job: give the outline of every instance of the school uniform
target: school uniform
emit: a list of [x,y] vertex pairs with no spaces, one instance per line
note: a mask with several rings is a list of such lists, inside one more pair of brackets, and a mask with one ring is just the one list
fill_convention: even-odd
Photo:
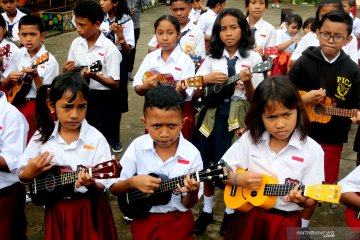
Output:
[[[104,34],[100,34],[93,47],[89,49],[87,44],[87,40],[81,37],[74,39],[71,45],[68,56],[68,60],[74,60],[76,65],[83,66],[87,66],[96,61],[100,60],[102,64],[102,76],[111,77],[114,81],[119,81],[120,77],[120,63],[122,60],[121,54],[115,45],[110,40],[106,38]],[[99,130],[105,137],[110,144],[115,144],[110,141],[112,129],[111,128],[111,123],[113,108],[116,104],[115,91],[95,80],[90,78],[90,85],[91,90],[89,102],[89,106],[86,117],[90,124]]]
[[[104,195],[99,193],[89,192],[86,187],[82,186],[79,188],[74,189],[74,193],[68,198],[64,198],[50,205],[45,206],[45,225],[46,239],[117,239],[117,235],[115,226],[110,207]],[[73,172],[77,170],[78,165],[87,166],[94,166],[106,160],[111,160],[111,153],[107,142],[103,135],[96,129],[83,120],[78,139],[68,145],[59,134],[59,122],[55,121],[55,127],[48,141],[45,143],[38,142],[39,135],[35,134],[31,139],[21,159],[21,166],[25,166],[29,160],[47,151],[53,154],[52,162],[60,166],[69,166]],[[95,180],[106,187],[110,187],[107,180]]]
[[[281,28],[283,29],[277,29],[276,32],[276,46],[277,46],[282,43],[286,42],[292,39],[293,36],[292,35],[291,37],[286,28]],[[282,52],[292,53],[295,49],[296,48],[297,42],[294,42],[287,48]]]
[[[305,35],[298,43],[296,48],[292,54],[290,60],[295,61],[297,60],[308,47],[313,46],[315,47],[319,46],[319,40],[317,37],[316,33],[315,33],[311,31]],[[357,48],[357,41],[356,37],[352,34],[353,37],[351,41],[346,45],[342,47],[345,53],[349,55],[352,60],[356,63],[358,63]]]
[[[200,112],[195,128],[193,142],[200,152],[205,166],[218,162],[225,152],[231,145],[235,137],[234,130],[241,127],[244,119],[244,115],[248,108],[249,104],[244,89],[240,90],[236,89],[235,90],[230,100],[226,100],[216,107],[205,105]],[[229,59],[229,54],[225,48],[222,57],[219,59],[215,59],[207,56],[197,73],[197,75],[205,75],[215,71],[219,71],[228,75],[227,57]],[[238,51],[234,54],[237,58],[235,65],[235,72],[239,74],[241,70],[254,66],[262,61],[261,56],[253,50],[251,50],[248,57],[245,58],[241,57]],[[253,73],[251,81],[255,88],[264,78],[262,73]],[[239,105],[237,111],[241,116],[236,115],[232,118],[230,117],[232,112],[232,107]],[[207,117],[208,111],[212,112],[213,117]],[[244,103],[240,105],[239,103]]]
[[[188,141],[180,133],[178,146],[175,155],[164,161],[160,158],[156,152],[153,140],[149,134],[144,135],[137,138],[130,144],[120,162],[122,169],[120,176],[120,180],[125,180],[134,176],[135,174],[140,175],[146,175],[150,173],[161,174],[165,175],[170,178],[186,175],[195,169],[199,171],[203,169],[203,165],[199,151]],[[134,218],[131,224],[131,230],[134,239],[193,239],[194,219],[191,211],[182,205],[181,199],[184,194],[174,190],[169,203],[165,205],[153,206],[150,210],[149,215],[144,218]]]
[[340,185],[342,194],[343,193],[350,192],[360,192],[360,186],[359,182],[360,172],[360,167],[358,166],[344,178],[340,181],[339,180],[338,185]]
[[9,65],[11,55],[19,51],[19,48],[13,43],[5,38],[0,42],[0,48],[4,48],[7,45],[9,45],[9,52],[6,54],[2,56],[2,67],[5,71]]
[[[40,49],[32,58],[29,54],[27,48],[23,47],[16,52],[12,54],[7,68],[3,74],[5,78],[12,72],[17,71],[17,72],[21,71],[24,67],[30,67],[33,62],[39,58],[48,51],[46,49],[43,43]],[[31,88],[25,98],[25,102],[22,104],[16,106],[25,117],[29,125],[28,142],[36,130],[34,114],[36,105],[35,101],[37,93],[37,88],[33,80],[32,82]],[[50,53],[47,61],[37,66],[37,70],[39,75],[42,80],[42,85],[50,85],[55,77],[59,75],[59,65],[57,61],[53,55]]]
[[5,161],[10,171],[11,172],[4,172],[0,171],[0,222],[1,226],[0,231],[0,235],[2,239],[26,239],[26,233],[27,223],[25,215],[25,186],[19,182],[18,174],[16,174],[20,157],[26,146],[26,140],[28,129],[28,125],[24,117],[14,106],[7,102],[5,93],[0,91],[0,155]]
[[[204,59],[206,55],[205,46],[205,42],[204,33],[200,30],[198,26],[189,21],[187,25],[181,30],[181,37],[179,43],[180,47],[184,53],[188,54],[191,58],[192,55],[200,56],[202,60],[203,59]],[[154,35],[148,44],[149,47],[158,48],[160,47],[157,41],[156,36],[157,35]]]
[[[249,132],[245,132],[241,138],[229,148],[222,158],[234,172],[238,169],[244,169],[274,177],[280,184],[291,183],[295,181],[299,181],[304,185],[309,185],[320,184],[324,179],[324,154],[320,145],[308,136],[304,141],[300,141],[300,133],[296,129],[291,136],[288,145],[283,148],[279,153],[276,153],[269,147],[271,135],[266,131],[264,132],[259,143],[255,145],[252,140]],[[281,196],[277,198],[275,205],[269,210],[261,210],[255,207],[247,212],[235,211],[234,216],[229,224],[229,227],[225,239],[286,239],[288,227],[300,227],[301,217],[300,212],[303,208],[292,202],[284,202]]]
[[201,10],[192,8],[192,9],[189,14],[190,21],[193,23],[197,22],[199,17],[200,17],[201,13]]
[[6,13],[7,12],[4,12],[1,14],[3,17],[6,23],[6,27],[9,37],[12,42],[17,43],[19,40],[19,22],[21,18],[22,17],[26,15],[26,14],[22,12],[18,9],[16,9],[17,12],[15,17],[12,22],[10,20]]
[[[272,47],[276,45],[276,32],[274,26],[262,18],[260,18],[258,22],[252,27],[256,29],[254,34],[255,38],[255,45],[258,46],[265,48],[270,47]],[[247,17],[247,21],[249,22],[249,17]]]
[[353,25],[352,34],[360,34],[360,19],[357,17],[356,16],[354,17],[352,13],[349,14],[353,20]]
[[217,16],[217,15],[212,9],[208,8],[206,12],[200,15],[200,16],[198,19],[197,26],[198,26],[200,30],[204,32],[204,34],[211,36],[214,23]]

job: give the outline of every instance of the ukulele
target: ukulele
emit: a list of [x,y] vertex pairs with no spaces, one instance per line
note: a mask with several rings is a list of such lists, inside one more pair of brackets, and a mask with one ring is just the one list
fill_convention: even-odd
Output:
[[[355,209],[348,207],[347,207],[345,211],[345,215],[346,223],[351,230],[355,232],[360,233],[360,209]],[[360,196],[360,193],[357,193],[358,196]]]
[[32,202],[36,205],[44,205],[49,204],[63,197],[68,197],[72,195],[74,191],[74,184],[78,178],[78,175],[81,170],[84,169],[89,173],[92,178],[101,179],[116,178],[120,176],[120,165],[118,160],[110,160],[89,168],[79,165],[77,171],[73,171],[69,166],[55,166],[48,170],[31,180],[29,184],[30,195]]
[[[346,109],[333,107],[332,102],[332,101],[329,97],[325,97],[323,103],[309,104],[305,104],[305,108],[309,118],[310,122],[328,123],[331,119],[332,116],[349,117],[349,118],[356,117],[359,110],[355,109]],[[304,95],[308,92],[301,90],[299,91],[300,95]]]
[[[8,102],[12,103],[14,105],[21,105],[24,103],[26,95],[28,94],[31,88],[32,83],[33,79],[29,74],[24,74],[14,86],[10,82],[10,87],[7,89],[6,94]],[[49,52],[45,52],[30,65],[30,68],[34,69],[35,68],[39,65],[44,63],[49,60]]]
[[[262,175],[262,182],[260,188],[256,191],[254,191],[240,187],[237,187],[229,185],[226,186],[224,192],[224,200],[227,207],[244,212],[248,211],[255,206],[264,209],[269,209],[273,207],[276,202],[277,196],[284,196],[288,194],[297,184],[278,184],[277,180],[270,176],[266,175]],[[299,190],[302,190],[302,194],[315,200],[338,204],[340,199],[341,194],[340,185],[335,185],[320,184],[316,185],[308,186],[300,185]],[[238,169],[236,172],[240,174],[246,171],[242,169]]]
[[[233,94],[233,90],[229,91],[227,86],[233,84],[239,80],[240,80],[240,73],[239,73],[230,77],[225,81],[223,83],[215,84],[210,84],[205,87],[203,91],[204,91],[204,95],[202,98],[203,103],[208,106],[211,107],[215,107],[219,105],[225,99],[232,96],[228,96]],[[268,60],[257,64],[253,67],[248,68],[251,74],[252,73],[260,73],[271,69],[273,65],[273,64],[272,60]]]
[[[129,192],[118,195],[118,200],[120,209],[126,217],[135,218],[145,217],[148,213],[152,206],[164,205],[168,203],[170,200],[174,189],[177,189],[177,185],[184,186],[183,182],[186,176],[186,175],[181,176],[169,179],[167,176],[158,174],[151,173],[150,175],[154,177],[160,177],[161,179],[160,187],[151,194],[144,193],[136,189],[130,190]],[[216,165],[211,166],[201,171],[190,173],[190,177],[196,179],[198,183],[206,180],[210,180],[219,179],[224,180],[228,178],[226,166],[225,161]]]
[[75,66],[75,67],[74,71],[76,72],[80,72],[86,69],[89,72],[96,72],[100,74],[101,74],[102,69],[102,65],[101,60],[98,60],[94,62],[87,66],[81,66],[79,65]]
[[[169,73],[162,74],[155,70],[151,70],[153,71],[148,71],[144,73],[143,80],[143,81],[146,79],[155,75],[157,75],[156,81],[157,80],[158,81],[158,85],[166,84],[170,85],[175,86],[177,81],[175,81],[174,77]],[[196,89],[201,89],[203,85],[203,77],[201,76],[194,76],[180,81],[185,84],[185,86],[189,87],[193,87]]]

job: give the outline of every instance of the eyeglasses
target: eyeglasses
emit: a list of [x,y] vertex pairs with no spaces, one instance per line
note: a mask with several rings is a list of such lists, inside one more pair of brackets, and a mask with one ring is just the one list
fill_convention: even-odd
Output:
[[336,43],[340,43],[344,42],[347,37],[344,37],[340,35],[332,35],[328,32],[320,32],[320,37],[325,40],[329,41],[332,37],[335,44]]

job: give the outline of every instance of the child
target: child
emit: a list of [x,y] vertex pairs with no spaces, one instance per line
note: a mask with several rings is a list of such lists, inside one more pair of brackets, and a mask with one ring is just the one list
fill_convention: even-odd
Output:
[[[4,55],[0,56],[0,72],[3,73],[5,69],[6,70],[9,65],[10,58],[12,54],[13,54],[20,50],[19,49],[15,44],[8,40],[7,39],[8,36],[6,28],[6,23],[3,17],[1,15],[0,18],[0,50],[1,48],[3,52],[4,51]],[[7,49],[5,52],[4,49],[5,48]]]
[[[171,178],[187,174],[192,170],[201,170],[203,166],[200,154],[196,148],[189,142],[183,138],[181,132],[184,122],[184,103],[183,98],[180,93],[170,86],[162,85],[164,86],[157,86],[149,90],[145,96],[145,101],[143,110],[144,114],[142,119],[149,134],[144,135],[137,138],[131,143],[121,160],[122,171],[119,180],[111,186],[110,192],[116,195],[136,188],[145,193],[153,193],[155,189],[160,186],[161,179],[146,175],[150,173],[163,174]],[[134,218],[131,224],[132,239],[193,239],[194,218],[190,209],[197,203],[198,199],[199,184],[195,179],[190,178],[188,174],[184,180],[184,187],[177,186],[177,190],[173,192],[169,204],[154,206],[150,209],[150,213],[145,218]]]
[[311,31],[311,27],[313,23],[315,20],[315,18],[314,17],[311,17],[307,18],[304,22],[302,27],[303,31],[303,35],[305,35],[309,32]]
[[354,17],[352,13],[353,12],[351,12],[353,8],[356,8],[355,1],[356,0],[342,0],[343,7],[345,12],[350,15],[353,20],[353,26],[352,33],[357,37],[355,38],[360,39],[360,19],[355,15]]
[[[114,153],[119,153],[122,151],[122,147],[119,134],[120,130],[121,115],[128,111],[128,93],[127,89],[128,81],[128,61],[131,51],[135,44],[134,35],[134,24],[129,15],[130,13],[125,0],[101,0],[100,4],[105,13],[105,19],[101,24],[100,28],[107,37],[109,39],[115,44],[116,44],[120,51],[122,56],[122,60],[120,64],[120,85],[116,93],[117,108],[113,111],[112,131],[113,135],[110,141],[112,143],[112,149]],[[119,23],[123,23],[120,26]]]
[[0,6],[4,11],[2,15],[6,22],[7,27],[8,36],[13,43],[17,45],[19,45],[19,39],[20,41],[19,34],[19,22],[21,18],[22,17],[26,15],[26,14],[17,9],[18,0],[1,0],[0,2]]
[[281,19],[278,29],[282,29],[285,28],[286,21],[289,16],[297,13],[296,12],[294,9],[288,8],[283,8],[281,11],[280,19],[281,17]]
[[88,66],[100,59],[102,66],[102,74],[86,69],[82,70],[82,76],[89,79],[91,89],[89,103],[89,108],[87,114],[87,120],[104,135],[110,145],[114,147],[117,142],[111,142],[113,134],[112,124],[113,118],[113,112],[117,110],[116,103],[116,94],[115,90],[119,87],[120,71],[120,63],[122,59],[121,54],[115,45],[100,32],[99,28],[104,18],[104,14],[100,4],[95,1],[89,0],[79,2],[74,11],[77,28],[80,37],[74,39],[69,50],[68,59],[63,66],[63,72],[77,71],[77,66]]
[[207,7],[207,11],[200,15],[198,19],[197,25],[200,29],[205,35],[205,41],[206,51],[208,51],[210,38],[211,38],[214,22],[218,14],[224,9],[225,5],[225,0],[208,0],[206,5]]
[[274,7],[279,8],[280,7],[279,0],[274,0],[272,6],[272,8],[276,8]]
[[[111,160],[111,154],[104,136],[97,130],[86,122],[85,118],[90,94],[89,86],[79,73],[66,73],[55,78],[51,85],[40,88],[35,112],[38,130],[31,139],[21,159],[19,177],[22,182],[27,182],[55,165],[71,167],[72,171],[76,171],[79,164],[87,167],[96,165],[104,161],[102,159]],[[86,171],[81,171],[78,176],[73,194],[69,197],[61,199],[45,206],[45,229],[46,239],[117,239],[117,234],[110,206],[104,194],[105,180],[95,180]],[[54,123],[49,113],[55,115],[58,120]]]
[[[257,190],[262,180],[262,174],[274,177],[280,184],[298,182],[305,185],[319,184],[324,180],[323,163],[324,153],[319,145],[314,140],[307,136],[307,127],[309,121],[299,94],[295,86],[284,76],[275,76],[266,79],[258,85],[254,93],[249,110],[246,116],[245,121],[248,131],[234,144],[230,148],[222,158],[230,166],[231,170],[227,184],[238,186],[248,189]],[[274,206],[268,210],[263,210],[256,207],[247,212],[235,211],[234,216],[231,220],[225,239],[287,239],[287,227],[300,227],[300,209],[316,205],[316,201],[301,195],[301,191],[297,186],[284,197],[278,197]],[[238,169],[248,169],[245,173],[240,174],[234,173]]]
[[[32,78],[31,88],[24,99],[20,102],[14,103],[19,110],[23,113],[29,125],[28,142],[36,130],[34,115],[36,103],[35,102],[37,94],[37,89],[44,84],[50,84],[59,73],[59,66],[54,56],[46,50],[43,42],[45,38],[45,30],[42,21],[38,16],[26,15],[21,18],[19,22],[19,29],[20,43],[25,46],[12,55],[7,68],[3,75],[5,78],[2,83],[4,88],[8,88],[16,86],[19,80],[24,78],[25,73]],[[48,53],[48,59],[43,63],[39,64],[36,68],[32,68],[31,65],[35,60],[39,59],[47,53]]]
[[193,87],[187,87],[178,80],[182,80],[191,77],[195,76],[195,68],[194,64],[189,56],[183,52],[177,42],[180,36],[180,23],[174,16],[168,15],[164,15],[157,19],[154,25],[156,37],[160,45],[160,48],[148,54],[144,59],[135,76],[134,77],[133,86],[137,94],[141,96],[145,95],[147,91],[157,85],[158,85],[157,75],[151,76],[143,75],[147,72],[155,70],[161,74],[170,73],[176,82],[176,88],[182,95],[185,100],[185,116],[187,119],[183,131],[184,137],[189,140],[192,136],[192,131],[195,124],[194,114],[195,115],[194,109],[191,102],[193,91]]
[[18,162],[26,146],[26,140],[28,129],[28,125],[24,117],[14,106],[7,102],[6,96],[4,92],[0,91],[0,175],[0,212],[1,216],[0,221],[1,226],[0,235],[2,239],[26,239],[26,231],[27,225],[25,213],[25,185],[21,184],[16,174]]
[[196,25],[198,20],[198,19],[203,11],[205,11],[206,7],[204,5],[204,1],[202,0],[194,0],[192,4],[192,9],[189,15],[190,21]]
[[268,0],[246,0],[245,5],[247,12],[247,20],[250,26],[252,32],[255,38],[255,46],[254,50],[256,51],[265,59],[268,57],[263,54],[263,48],[271,47],[275,46],[276,42],[276,32],[274,26],[269,23],[262,18],[264,12],[268,7]]
[[[243,123],[245,113],[249,106],[248,99],[251,99],[253,88],[257,86],[263,79],[263,74],[259,73],[250,74],[248,68],[253,66],[262,61],[260,55],[252,50],[254,43],[249,26],[244,15],[238,9],[230,8],[222,11],[215,20],[212,37],[210,43],[209,55],[204,61],[196,75],[204,75],[205,84],[218,83],[222,83],[236,73],[240,73],[240,81],[238,81],[238,87],[234,91],[234,84],[222,87],[227,90],[225,95],[215,94],[211,97],[203,97],[202,102],[205,106],[201,111],[195,128],[193,144],[199,149],[205,166],[218,162],[227,149],[231,146],[233,139],[238,137],[246,126]],[[201,235],[205,232],[208,225],[213,222],[212,203],[213,205],[214,188],[213,183],[204,182],[204,208],[197,220],[195,226],[195,234]],[[223,237],[226,231],[228,222],[234,210],[226,208],[223,221],[220,229],[220,233]],[[210,98],[216,99],[213,103]]]
[[301,16],[297,14],[293,14],[287,18],[285,28],[276,30],[276,42],[277,50],[279,54],[273,61],[274,65],[271,71],[271,75],[286,75],[289,69],[290,59],[291,54],[295,49],[298,42],[301,38],[299,34],[298,34],[302,26],[302,20]]
[[[309,46],[319,46],[319,39],[317,36],[316,31],[323,15],[331,11],[338,10],[343,10],[343,6],[340,0],[321,0],[318,5],[318,6],[314,23],[311,26],[311,31],[302,38],[299,42],[290,59],[292,65],[296,61]],[[345,53],[349,55],[354,62],[358,63],[357,48],[357,43],[356,38],[352,38],[348,44],[344,44],[343,49]]]
[[[170,9],[173,16],[177,18],[180,24],[180,28],[181,32],[180,39],[178,42],[183,52],[187,54],[195,60],[197,56],[201,58],[199,59],[204,59],[206,55],[205,48],[205,43],[204,34],[197,26],[192,23],[190,17],[189,19],[189,14],[192,8],[192,3],[191,5],[192,0],[170,0]],[[149,52],[154,51],[159,45],[155,34],[148,44],[149,48]],[[199,61],[195,64],[200,65],[201,61]]]
[[360,167],[358,166],[343,179],[338,183],[341,187],[341,196],[340,201],[345,205],[348,207],[355,209],[360,209],[360,197],[356,194],[360,192],[359,178],[360,174]]
[[[303,54],[290,70],[289,74],[290,80],[294,82],[299,90],[308,91],[302,97],[305,104],[325,104],[325,97],[328,97],[331,103],[329,107],[333,107],[349,109],[359,109],[360,91],[360,71],[358,66],[343,52],[342,47],[351,41],[352,20],[350,16],[341,10],[336,10],[323,15],[316,33],[319,40],[320,47],[309,47]],[[324,165],[325,167],[325,179],[326,183],[333,184],[338,178],[340,159],[343,145],[348,139],[348,130],[352,121],[356,122],[356,118],[349,119],[344,117],[332,116],[328,123],[313,121],[310,126],[310,137],[314,138],[322,147],[325,153]],[[303,222],[303,227],[306,227],[314,209],[311,212],[303,213],[303,218],[307,220]]]

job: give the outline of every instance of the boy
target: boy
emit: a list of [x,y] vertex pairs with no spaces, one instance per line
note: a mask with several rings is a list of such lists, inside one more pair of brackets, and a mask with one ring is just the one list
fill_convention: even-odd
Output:
[[2,239],[26,239],[26,232],[27,224],[25,214],[25,186],[19,182],[19,178],[16,174],[18,161],[25,148],[28,126],[24,117],[16,108],[9,103],[7,101],[5,93],[0,91],[0,173],[0,216],[1,214],[0,222],[1,226],[0,231],[0,235]]
[[[150,89],[145,96],[145,101],[143,111],[144,114],[142,119],[149,134],[144,135],[137,138],[131,143],[121,160],[122,169],[120,179],[110,187],[110,192],[115,195],[127,192],[132,189],[136,188],[145,193],[153,193],[155,188],[159,188],[161,179],[146,175],[150,173],[163,174],[171,178],[187,174],[193,170],[201,170],[203,165],[199,151],[188,141],[182,136],[181,132],[184,122],[184,103],[182,95],[172,86],[162,85]],[[194,179],[187,176],[184,180],[185,187],[178,186],[177,191],[174,189],[169,203],[165,205],[154,206],[150,209],[150,213],[144,218],[134,218],[131,224],[131,230],[134,239],[193,239],[194,219],[190,209],[198,202],[199,183]]]
[[[204,60],[206,54],[205,49],[205,41],[203,32],[195,25],[190,21],[189,15],[192,9],[192,0],[170,0],[170,8],[172,15],[176,17],[180,24],[181,35],[180,37],[179,44],[183,52],[187,54],[195,60],[194,56],[197,56]],[[148,52],[151,52],[157,49],[158,43],[155,34],[148,44],[149,48]]]
[[[25,46],[11,56],[8,67],[3,74],[5,78],[2,83],[4,88],[16,87],[19,81],[23,79],[25,74],[32,78],[31,83],[31,88],[21,103],[16,104],[16,106],[25,117],[29,125],[29,132],[27,138],[28,142],[36,130],[34,115],[36,103],[35,102],[37,94],[37,89],[44,84],[50,84],[59,73],[59,67],[58,63],[53,55],[47,52],[43,43],[45,36],[45,30],[42,21],[39,17],[31,15],[26,15],[21,18],[19,22],[19,31],[20,43]],[[35,60],[38,60],[43,58],[43,63],[39,64],[36,68],[31,67]],[[48,53],[48,59],[43,57]]]
[[356,37],[359,41],[360,35],[360,20],[358,17],[354,16],[353,16],[352,12],[351,12],[354,7],[356,8],[355,4],[355,0],[344,0],[342,1],[343,7],[345,12],[350,15],[350,16],[353,20],[353,27],[352,32]]
[[[292,67],[289,73],[290,80],[296,84],[299,90],[308,91],[302,97],[304,104],[314,104],[319,105],[325,103],[325,97],[332,101],[331,106],[349,109],[359,109],[360,95],[360,72],[359,68],[341,48],[351,41],[352,20],[350,16],[341,10],[335,10],[328,13],[323,16],[316,31],[320,46],[318,47],[309,47]],[[324,162],[326,183],[333,184],[338,178],[341,151],[344,143],[348,141],[348,130],[351,122],[359,123],[359,117],[350,118],[332,116],[328,123],[324,123],[312,121],[310,125],[310,136],[321,145],[325,153]],[[315,208],[312,209],[305,209],[303,212],[303,226],[305,228]]]
[[26,15],[26,14],[17,9],[18,0],[0,0],[0,5],[4,12],[2,14],[6,22],[8,35],[11,41],[18,45],[19,41],[19,22],[21,18],[22,17]]
[[90,84],[91,92],[88,106],[87,119],[89,123],[100,131],[106,138],[110,145],[114,146],[117,142],[110,142],[111,138],[111,127],[113,107],[115,103],[115,89],[119,88],[120,72],[120,64],[122,59],[121,54],[115,45],[100,32],[99,28],[104,18],[104,14],[100,4],[95,1],[89,0],[79,2],[75,9],[75,19],[77,31],[81,37],[74,39],[69,50],[68,59],[63,66],[63,71],[65,72],[77,70],[79,66],[88,66],[100,59],[102,66],[102,74],[99,74],[95,71],[91,71],[84,69],[80,72],[84,77],[90,79]]
[[203,12],[206,11],[206,7],[204,5],[204,1],[202,0],[194,0],[192,4],[192,9],[189,14],[190,21],[194,23],[195,24],[197,24],[198,19]]

